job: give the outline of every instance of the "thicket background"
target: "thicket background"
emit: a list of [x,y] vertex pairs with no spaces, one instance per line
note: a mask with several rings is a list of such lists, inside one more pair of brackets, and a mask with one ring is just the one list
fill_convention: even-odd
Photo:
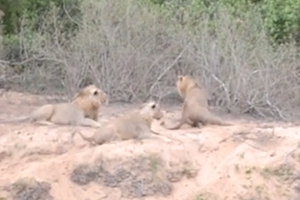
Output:
[[110,95],[112,101],[142,102],[150,98],[166,100],[178,97],[175,86],[177,74],[191,74],[208,88],[212,104],[231,112],[246,113],[257,116],[280,118],[286,120],[299,117],[300,90],[300,60],[299,56],[300,34],[300,0],[121,0],[0,0],[1,35],[0,40],[0,87],[37,93],[54,93],[65,92],[70,96],[81,87],[94,82]]

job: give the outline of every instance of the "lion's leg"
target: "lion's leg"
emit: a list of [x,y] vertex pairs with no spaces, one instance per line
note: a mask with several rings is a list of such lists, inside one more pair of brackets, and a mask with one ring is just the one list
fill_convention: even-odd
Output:
[[148,133],[147,131],[142,134],[141,133],[138,137],[134,138],[137,143],[143,144],[143,140],[146,139],[157,139],[162,140],[166,142],[169,142],[174,141],[174,140],[179,142],[182,143],[182,142],[164,135],[161,135],[151,130]]
[[98,121],[98,114],[99,113],[93,112],[87,117],[95,121]]
[[89,126],[98,128],[101,127],[101,124],[98,122],[88,118],[83,118],[79,123],[79,125],[85,126]]
[[162,140],[166,142],[170,142],[173,140],[165,136],[159,135],[151,135],[147,138],[152,139],[158,139]]
[[39,120],[41,121],[36,121],[33,123],[40,125],[51,126],[55,126],[55,124],[51,122],[44,120]]
[[54,110],[54,106],[52,104],[48,104],[38,108],[31,113],[30,118],[31,121],[48,121],[51,117],[53,114]]
[[146,139],[144,138],[137,137],[139,138],[135,138],[133,139],[134,143],[140,144],[144,144],[143,143],[142,139]]
[[143,134],[139,135],[136,139],[136,141],[141,141],[139,142],[143,143],[142,140],[147,139],[158,139],[162,140],[166,142],[169,142],[173,140],[167,138],[167,137],[160,135],[156,135],[152,134],[152,131],[148,131],[150,132],[146,132]]
[[156,135],[160,135],[160,134],[152,130],[151,129],[151,133],[155,134]]

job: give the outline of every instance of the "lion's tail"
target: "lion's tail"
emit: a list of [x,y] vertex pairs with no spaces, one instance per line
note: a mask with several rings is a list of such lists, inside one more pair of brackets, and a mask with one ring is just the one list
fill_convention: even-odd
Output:
[[16,118],[10,119],[0,120],[0,123],[8,123],[21,122],[29,119],[31,117],[25,116],[21,116]]
[[206,123],[211,124],[225,126],[232,126],[234,125],[228,122],[223,121],[222,119],[211,112],[207,110],[204,115],[203,113],[203,116],[205,117],[202,117]]
[[80,135],[82,139],[90,143],[91,144],[92,144],[96,141],[94,141],[94,137],[93,136],[89,137],[85,136],[79,131],[74,131],[72,134],[72,142],[73,140],[73,139],[76,133]]

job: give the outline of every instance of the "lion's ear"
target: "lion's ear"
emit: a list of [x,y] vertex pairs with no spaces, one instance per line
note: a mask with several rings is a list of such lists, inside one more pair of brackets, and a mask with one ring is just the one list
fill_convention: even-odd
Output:
[[155,102],[154,102],[150,105],[151,107],[151,109],[155,109],[157,106]]
[[182,75],[178,75],[177,77],[179,81],[182,81],[183,80],[183,76]]
[[[151,107],[152,109],[152,105],[156,103],[152,101],[148,101],[146,102],[145,102],[139,105],[138,108],[141,109],[147,107]],[[155,106],[154,105],[154,107],[155,107]]]
[[98,90],[95,90],[93,93],[94,97],[95,96],[99,94]]

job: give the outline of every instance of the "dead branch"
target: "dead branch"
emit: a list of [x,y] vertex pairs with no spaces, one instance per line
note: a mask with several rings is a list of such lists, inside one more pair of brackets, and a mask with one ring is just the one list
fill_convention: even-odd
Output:
[[158,77],[154,83],[152,85],[149,91],[149,95],[146,97],[144,101],[147,101],[148,100],[153,89],[156,85],[166,74],[178,61],[186,50],[187,50],[191,43],[188,43],[182,50],[175,59],[172,64],[167,67]]

